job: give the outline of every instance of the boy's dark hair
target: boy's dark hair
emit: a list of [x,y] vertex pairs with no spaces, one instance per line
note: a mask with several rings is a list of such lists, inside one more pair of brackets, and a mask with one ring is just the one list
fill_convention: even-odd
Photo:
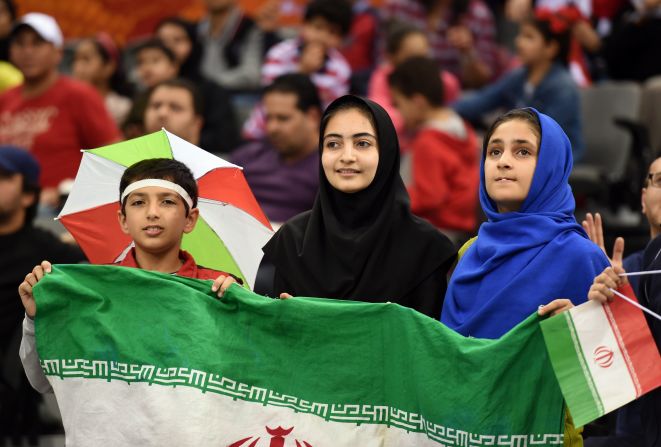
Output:
[[444,91],[443,84],[440,78],[440,69],[438,65],[435,61],[428,57],[414,56],[398,64],[388,77],[388,81],[390,86],[402,93],[405,97],[409,98],[416,94],[421,94],[433,107],[440,107],[444,105]]
[[400,49],[404,40],[410,35],[415,34],[420,34],[426,37],[426,33],[419,28],[407,22],[403,22],[398,20],[394,20],[387,25],[385,49],[388,55],[395,55]]
[[282,75],[276,78],[270,85],[266,86],[263,90],[262,96],[275,92],[293,94],[297,96],[296,108],[306,113],[310,108],[320,111],[322,110],[322,104],[316,87],[308,75],[297,73],[291,73]]
[[138,57],[139,53],[147,49],[155,49],[161,51],[174,65],[176,62],[176,57],[173,51],[164,44],[160,39],[156,38],[150,38],[133,48],[133,53],[136,58]]
[[533,27],[539,31],[543,38],[545,43],[548,44],[553,41],[557,42],[558,50],[554,60],[565,66],[569,66],[569,58],[571,39],[571,25],[560,15],[555,15],[552,17],[546,17],[534,16],[527,19],[524,23]]
[[[147,179],[160,179],[170,181],[182,187],[189,195],[193,202],[193,208],[197,207],[198,197],[198,188],[197,183],[190,169],[183,163],[176,160],[164,158],[154,158],[140,161],[128,167],[124,172],[120,180],[119,193],[120,198],[126,188],[131,184],[137,181]],[[125,215],[125,207],[126,199],[121,204],[121,212]],[[187,217],[190,210],[187,203],[184,202]]]
[[527,123],[539,139],[539,144],[541,147],[542,130],[540,121],[538,116],[531,108],[520,108],[511,110],[500,116],[496,119],[485,134],[483,142],[483,159],[486,155],[486,151],[489,140],[497,128],[497,127],[506,122],[514,120],[521,120]]
[[172,79],[166,80],[157,84],[150,89],[147,101],[148,104],[154,91],[160,87],[180,88],[188,91],[192,97],[192,101],[195,114],[201,116],[204,114],[204,102],[203,98],[195,84],[187,79],[179,78]]
[[307,5],[303,21],[307,22],[317,17],[321,17],[330,23],[338,26],[343,36],[348,35],[352,22],[352,6],[347,0],[314,0]]

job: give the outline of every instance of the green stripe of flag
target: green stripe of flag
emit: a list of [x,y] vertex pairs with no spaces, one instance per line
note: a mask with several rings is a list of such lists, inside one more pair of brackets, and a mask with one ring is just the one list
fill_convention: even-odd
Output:
[[541,322],[542,331],[553,367],[564,396],[566,397],[568,406],[571,410],[573,418],[577,426],[582,426],[587,421],[593,420],[605,413],[586,363],[585,357],[576,337],[576,332],[569,312],[565,312]]

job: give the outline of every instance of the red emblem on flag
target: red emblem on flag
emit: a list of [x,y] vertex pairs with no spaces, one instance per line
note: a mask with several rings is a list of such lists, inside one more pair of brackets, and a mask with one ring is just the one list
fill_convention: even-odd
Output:
[[265,427],[266,432],[270,437],[266,437],[261,443],[262,437],[260,436],[250,436],[230,444],[228,447],[314,447],[307,442],[296,439],[292,439],[286,440],[287,436],[291,434],[295,427],[293,427],[286,429],[280,426],[273,428]]
[[614,355],[613,351],[609,348],[603,345],[596,348],[593,353],[593,358],[596,364],[603,368],[607,368],[611,366],[614,360]]

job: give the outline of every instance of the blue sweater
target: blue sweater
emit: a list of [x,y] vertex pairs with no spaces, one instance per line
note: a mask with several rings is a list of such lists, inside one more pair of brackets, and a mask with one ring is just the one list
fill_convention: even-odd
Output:
[[462,117],[470,121],[476,121],[480,119],[486,114],[500,108],[510,109],[525,107],[533,107],[557,121],[570,139],[574,162],[579,161],[583,155],[584,147],[581,124],[579,92],[568,70],[560,64],[556,63],[551,68],[544,78],[531,94],[525,91],[525,86],[529,72],[526,67],[517,68],[506,74],[496,82],[455,102],[452,106]]

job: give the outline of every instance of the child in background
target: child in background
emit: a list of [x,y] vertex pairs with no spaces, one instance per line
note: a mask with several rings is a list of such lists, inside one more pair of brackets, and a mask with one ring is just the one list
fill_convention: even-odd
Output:
[[120,66],[120,52],[111,37],[106,33],[100,33],[95,37],[82,40],[77,46],[75,51],[72,72],[73,77],[93,85],[104,99],[106,107],[118,126],[122,126],[125,119],[129,112],[132,102],[129,97],[131,94]]
[[[136,268],[206,280],[214,280],[210,288],[220,296],[236,280],[231,274],[198,266],[192,256],[181,249],[183,234],[193,231],[199,215],[197,206],[198,190],[194,176],[188,167],[179,161],[168,159],[148,159],[137,163],[126,169],[120,181],[120,208],[118,212],[119,224],[124,232],[132,237],[135,245],[117,265]],[[19,287],[19,294],[26,311],[20,353],[24,368],[30,382],[37,391],[44,393],[53,391],[40,366],[35,340],[33,319],[37,311],[32,289],[43,276],[51,271],[51,263],[44,261],[29,273]]]
[[[269,50],[262,68],[262,85],[269,85],[278,76],[289,73],[301,73],[309,75],[319,92],[323,105],[326,106],[335,99],[349,92],[351,72],[349,64],[339,51],[344,38],[350,30],[352,15],[351,5],[345,0],[314,0],[307,7],[298,37],[283,41]],[[262,107],[256,107],[243,128],[243,137],[250,139],[257,139],[264,136],[264,117]]]
[[[404,124],[401,114],[393,104],[392,97],[388,84],[388,76],[396,66],[408,58],[416,56],[428,57],[432,54],[427,36],[421,29],[406,23],[395,22],[390,25],[386,43],[386,60],[378,67],[373,72],[368,85],[368,97],[383,107],[389,114],[395,127],[403,153],[409,150],[408,136],[404,128]],[[458,100],[461,88],[458,79],[448,71],[439,70],[439,76],[443,83],[444,99],[447,104]]]
[[555,119],[567,134],[571,142],[574,162],[579,161],[584,151],[583,137],[581,132],[580,99],[578,89],[567,68],[570,45],[570,26],[562,18],[544,10],[539,10],[536,16],[523,23],[516,39],[517,52],[523,65],[505,75],[498,81],[456,102],[452,107],[462,116],[471,122],[479,121],[487,114],[501,108],[508,109],[519,107],[533,107]]
[[476,227],[477,196],[479,181],[477,140],[471,127],[453,110],[444,106],[443,84],[438,75],[439,67],[432,59],[424,57],[413,57],[399,64],[388,77],[394,102],[403,117],[407,130],[415,132],[410,148],[411,164],[411,178],[407,188],[411,199],[411,212],[427,220],[442,231],[459,246],[471,236]]

